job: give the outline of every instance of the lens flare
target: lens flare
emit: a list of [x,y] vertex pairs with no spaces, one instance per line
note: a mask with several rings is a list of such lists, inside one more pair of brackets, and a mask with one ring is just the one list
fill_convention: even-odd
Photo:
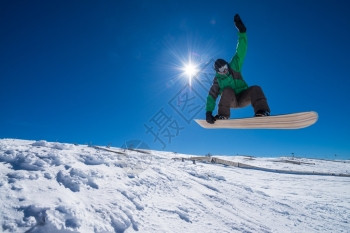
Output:
[[191,62],[186,63],[188,64],[184,64],[182,69],[183,71],[184,76],[186,76],[187,77],[189,81],[189,85],[191,86],[192,80],[193,77],[196,76],[199,71],[197,67],[198,66],[194,64]]
[[187,76],[191,77],[196,75],[198,71],[195,65],[194,65],[190,63],[188,65],[187,63],[184,67],[184,71]]

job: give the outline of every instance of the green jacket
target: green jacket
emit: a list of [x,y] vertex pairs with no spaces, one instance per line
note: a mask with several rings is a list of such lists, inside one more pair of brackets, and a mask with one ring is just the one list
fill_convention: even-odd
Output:
[[217,73],[216,74],[211,87],[207,98],[206,111],[212,112],[215,107],[217,98],[222,92],[225,88],[230,87],[233,89],[236,95],[247,89],[248,87],[247,83],[243,79],[241,72],[242,67],[244,59],[246,55],[247,47],[247,37],[246,33],[238,33],[238,42],[235,54],[229,63],[230,71],[229,73],[224,75]]

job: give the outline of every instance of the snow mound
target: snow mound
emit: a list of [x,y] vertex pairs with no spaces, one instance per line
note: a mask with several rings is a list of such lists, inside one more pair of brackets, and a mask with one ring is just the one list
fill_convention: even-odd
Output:
[[93,147],[43,141],[33,141],[2,139],[0,145],[0,232],[29,232],[33,233],[50,232],[82,232],[86,233],[125,232],[348,232],[350,209],[350,200],[349,177],[310,175],[274,172],[273,169],[280,170],[314,171],[323,173],[350,174],[350,161],[330,161],[306,159],[274,158],[257,158],[241,156],[221,156],[217,158],[227,161],[265,168],[267,170],[248,169],[220,164],[205,163],[198,161],[192,162],[190,155],[181,155],[170,152],[131,150],[119,148]]

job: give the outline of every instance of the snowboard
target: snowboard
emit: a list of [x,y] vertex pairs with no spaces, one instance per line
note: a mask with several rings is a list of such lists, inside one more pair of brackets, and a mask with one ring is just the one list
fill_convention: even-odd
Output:
[[312,125],[317,122],[318,118],[318,114],[313,111],[308,112],[304,112],[288,114],[270,116],[260,117],[240,118],[224,120],[216,120],[214,124],[210,124],[205,121],[207,120],[195,119],[195,121],[202,127],[208,129],[298,129],[305,128]]

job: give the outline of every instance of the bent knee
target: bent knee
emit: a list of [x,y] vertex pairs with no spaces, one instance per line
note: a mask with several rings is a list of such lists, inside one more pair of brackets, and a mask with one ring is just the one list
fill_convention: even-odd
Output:
[[254,85],[250,87],[252,90],[262,90],[262,88],[261,87],[257,85]]

